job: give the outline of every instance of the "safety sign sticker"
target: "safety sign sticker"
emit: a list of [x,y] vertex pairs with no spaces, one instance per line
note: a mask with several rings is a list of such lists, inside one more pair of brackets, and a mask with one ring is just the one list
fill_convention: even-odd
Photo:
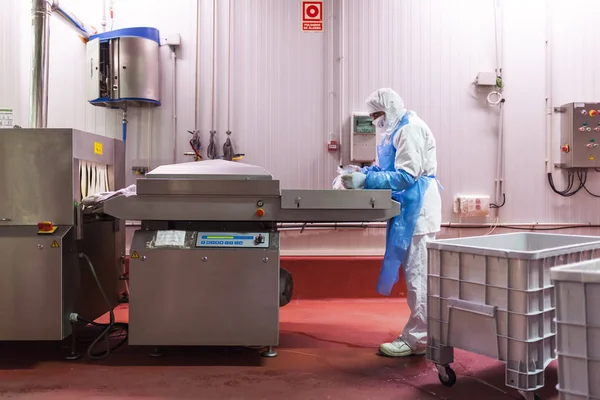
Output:
[[138,259],[139,257],[139,253],[138,255],[137,251],[134,251],[131,256],[132,259]]
[[319,32],[323,31],[323,1],[302,1],[302,30],[312,32]]
[[55,240],[54,240],[51,245],[51,248],[58,248],[60,247],[58,242]]
[[102,155],[103,153],[103,147],[102,143],[98,142],[94,142],[94,152],[95,154]]

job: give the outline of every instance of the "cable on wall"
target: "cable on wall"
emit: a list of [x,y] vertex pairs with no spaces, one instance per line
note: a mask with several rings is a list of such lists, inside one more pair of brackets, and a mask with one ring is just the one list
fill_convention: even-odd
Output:
[[[582,190],[582,189],[590,195],[596,198],[600,198],[600,194],[596,194],[590,191],[586,186],[588,174],[588,170],[569,170],[567,173],[567,187],[562,190],[557,189],[553,180],[552,172],[547,174],[549,184],[553,192],[563,197],[569,197],[573,196]],[[572,189],[575,184],[575,177],[577,177],[579,181],[576,188]]]

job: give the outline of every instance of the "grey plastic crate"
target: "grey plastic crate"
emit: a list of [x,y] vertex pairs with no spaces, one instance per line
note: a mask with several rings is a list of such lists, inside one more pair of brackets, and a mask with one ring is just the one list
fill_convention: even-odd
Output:
[[449,366],[454,360],[453,351],[454,347],[499,359],[506,363],[506,385],[520,391],[525,397],[532,397],[531,392],[544,386],[544,369],[555,357],[556,336],[554,290],[550,275],[551,267],[600,258],[600,237],[531,233],[514,233],[498,235],[440,240],[428,243],[428,341],[427,358],[437,364],[441,382],[449,387],[455,383],[455,375]]
[[[556,332],[556,326],[554,322],[555,316],[555,308],[550,308],[544,311],[527,314],[522,314],[503,311],[494,306],[494,317],[496,321],[497,332],[498,336],[522,341],[531,342],[546,338],[550,336],[554,336]],[[447,342],[447,325],[449,322],[450,306],[463,308],[476,307],[482,303],[474,302],[461,302],[459,307],[456,304],[455,297],[450,297],[428,296],[428,320],[431,320],[432,329],[438,329],[441,335],[440,338],[443,342]],[[438,323],[441,328],[436,328]]]
[[592,260],[551,269],[551,277],[555,286],[557,306],[557,344],[558,366],[558,387],[561,400],[590,399],[600,399],[600,332],[600,260]]

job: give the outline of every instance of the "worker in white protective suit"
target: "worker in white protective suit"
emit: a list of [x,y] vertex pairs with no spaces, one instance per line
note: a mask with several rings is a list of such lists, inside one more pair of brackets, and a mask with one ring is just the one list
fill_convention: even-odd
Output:
[[382,133],[381,143],[377,149],[377,165],[361,169],[342,176],[343,185],[348,189],[391,189],[393,198],[401,204],[401,214],[388,221],[385,254],[377,286],[377,292],[389,296],[394,285],[399,280],[399,267],[403,266],[408,292],[407,299],[411,314],[400,337],[390,343],[383,343],[379,349],[382,354],[391,357],[400,357],[425,354],[427,343],[427,251],[426,244],[434,239],[441,226],[441,198],[436,177],[437,167],[435,138],[427,124],[412,111],[406,111],[402,98],[392,89],[384,88],[373,92],[366,101],[373,122]]

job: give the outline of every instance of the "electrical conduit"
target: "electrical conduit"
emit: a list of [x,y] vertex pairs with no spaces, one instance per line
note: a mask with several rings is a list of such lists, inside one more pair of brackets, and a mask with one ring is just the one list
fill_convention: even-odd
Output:
[[231,115],[230,111],[231,107],[231,37],[232,17],[232,13],[231,9],[233,1],[229,0],[228,5],[228,59],[227,64],[228,68],[227,75],[227,123],[226,140],[223,146],[223,159],[229,161],[233,159],[234,155],[234,151],[230,136],[232,132],[230,128],[231,119]]
[[208,158],[212,159],[216,159],[218,157],[216,147],[215,113],[215,89],[216,59],[216,0],[213,0],[213,18],[212,51],[212,74],[211,97],[211,123],[210,140],[209,145],[207,149],[207,154]]
[[552,28],[551,21],[552,13],[551,2],[546,2],[546,29],[545,52],[545,98],[546,118],[545,122],[546,134],[546,173],[550,175],[553,171],[552,159],[553,139],[553,124],[552,87],[552,44],[551,40]]
[[173,152],[173,163],[177,163],[177,117],[176,98],[177,94],[176,89],[176,51],[175,47],[171,47],[172,63],[172,118]]

